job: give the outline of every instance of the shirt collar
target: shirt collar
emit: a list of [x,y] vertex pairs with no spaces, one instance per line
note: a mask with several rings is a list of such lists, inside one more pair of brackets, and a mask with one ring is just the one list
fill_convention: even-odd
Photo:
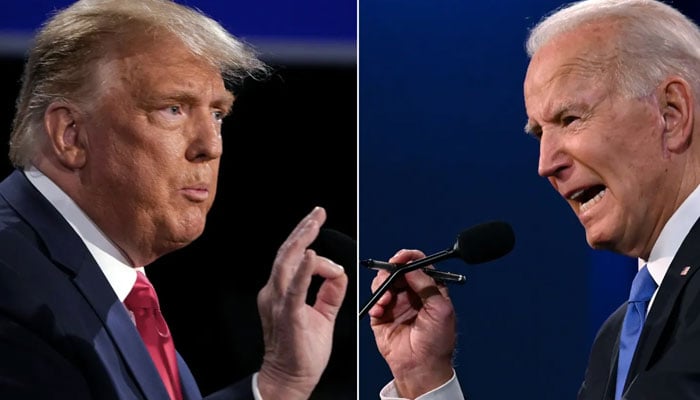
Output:
[[107,279],[119,300],[123,302],[136,281],[136,270],[143,271],[143,267],[139,268],[134,268],[122,253],[64,191],[34,166],[30,166],[23,171],[30,182],[57,210],[71,226],[84,243]]
[[658,285],[660,285],[672,261],[686,236],[700,216],[700,186],[698,186],[688,197],[674,213],[663,228],[656,242],[653,247],[648,260],[639,259],[638,264],[640,269],[646,264],[651,276]]

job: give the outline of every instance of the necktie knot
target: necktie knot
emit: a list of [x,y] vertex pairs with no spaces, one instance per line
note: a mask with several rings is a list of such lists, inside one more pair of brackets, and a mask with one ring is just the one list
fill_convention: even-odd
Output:
[[629,300],[629,302],[648,302],[651,298],[657,287],[656,283],[651,276],[646,265],[636,274],[636,275],[632,283]]
[[124,301],[127,308],[133,312],[137,309],[145,309],[160,310],[159,304],[155,290],[151,283],[143,273],[137,271],[137,279],[131,291]]

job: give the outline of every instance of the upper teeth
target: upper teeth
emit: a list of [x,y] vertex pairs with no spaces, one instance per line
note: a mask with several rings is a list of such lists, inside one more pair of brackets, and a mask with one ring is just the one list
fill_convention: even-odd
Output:
[[569,196],[570,200],[576,200],[580,195],[584,193],[584,191],[586,190],[582,189]]
[[592,198],[586,202],[581,205],[580,210],[582,212],[586,211],[588,209],[598,202],[605,194],[607,189],[603,189]]

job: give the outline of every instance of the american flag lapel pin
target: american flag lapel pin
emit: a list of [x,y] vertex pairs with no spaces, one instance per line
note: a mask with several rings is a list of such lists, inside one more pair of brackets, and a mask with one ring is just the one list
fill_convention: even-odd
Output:
[[680,275],[682,276],[686,276],[688,273],[691,267],[690,266],[686,266],[681,270]]

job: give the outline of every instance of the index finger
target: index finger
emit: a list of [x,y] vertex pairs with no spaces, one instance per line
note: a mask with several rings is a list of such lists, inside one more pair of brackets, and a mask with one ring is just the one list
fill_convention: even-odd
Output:
[[273,265],[270,278],[278,289],[284,290],[291,278],[302,261],[306,250],[316,238],[322,225],[326,219],[326,213],[324,208],[317,206],[299,222],[279,248],[275,259]]

